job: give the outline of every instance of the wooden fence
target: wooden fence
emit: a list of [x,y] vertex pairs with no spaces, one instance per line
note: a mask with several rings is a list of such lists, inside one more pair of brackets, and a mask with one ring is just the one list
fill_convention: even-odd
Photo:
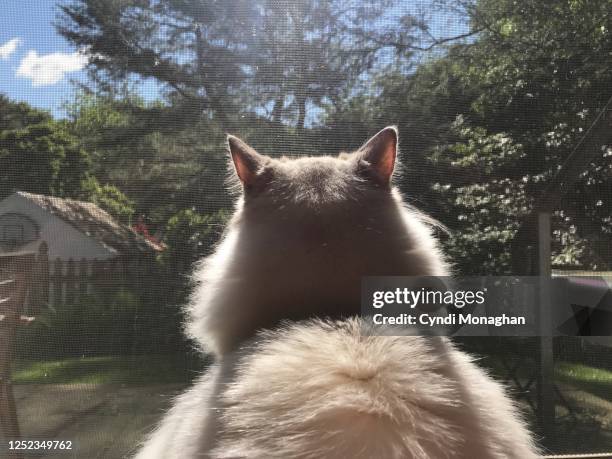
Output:
[[121,287],[140,287],[150,273],[152,266],[151,260],[144,257],[137,257],[133,260],[120,257],[107,260],[70,259],[66,260],[61,259],[49,260],[47,244],[43,242],[40,246],[32,274],[32,286],[27,304],[27,310],[31,313],[36,313],[46,306],[54,306],[62,304],[77,304],[90,298],[92,294],[117,289]]

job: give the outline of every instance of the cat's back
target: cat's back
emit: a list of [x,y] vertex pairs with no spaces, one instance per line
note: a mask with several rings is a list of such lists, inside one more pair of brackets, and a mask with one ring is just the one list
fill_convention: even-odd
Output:
[[314,458],[329,457],[432,458],[535,458],[534,450],[514,408],[504,394],[502,388],[471,363],[467,355],[457,350],[445,338],[396,336],[380,336],[384,329],[373,329],[361,318],[337,322],[312,321],[290,325],[277,331],[262,333],[239,360],[232,378],[224,383],[218,399],[219,424],[213,457],[220,458],[248,457],[256,458],[271,457]]

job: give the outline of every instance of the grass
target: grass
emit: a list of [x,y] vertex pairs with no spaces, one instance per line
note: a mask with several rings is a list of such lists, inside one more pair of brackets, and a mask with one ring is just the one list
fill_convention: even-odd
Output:
[[[577,389],[596,395],[601,398],[612,402],[612,371],[575,362],[556,361],[554,369],[554,375],[555,381],[570,385]],[[503,380],[507,374],[507,370],[501,362],[501,357],[495,356],[487,356],[479,360],[481,365],[489,369],[498,380]],[[537,370],[533,360],[523,362],[517,372],[518,377],[523,380],[530,379]]]
[[587,392],[591,393],[607,400],[612,401],[612,371],[604,369],[587,366],[583,364],[566,362],[558,362],[555,367],[555,377],[560,381],[570,384]]
[[153,355],[91,357],[44,361],[18,361],[13,363],[12,381],[16,384],[42,383],[57,384],[124,384],[133,385],[152,384],[189,383],[204,367],[204,363],[196,358],[180,354],[151,354]]
[[[188,384],[204,367],[204,363],[196,358],[182,354],[152,354],[133,356],[112,356],[77,358],[47,361],[17,361],[13,366],[13,381],[17,384],[37,383],[60,384],[76,384],[80,383],[101,384],[116,384],[131,385],[134,395],[143,390],[141,386],[155,384]],[[548,446],[557,452],[573,451],[586,445],[594,451],[603,451],[609,449],[612,435],[610,428],[597,417],[592,416],[591,407],[585,406],[577,422],[566,419],[561,421],[566,424],[558,424]],[[555,380],[570,385],[575,388],[598,396],[612,402],[612,371],[570,362],[557,362],[555,366]],[[124,413],[140,413],[147,404],[148,398],[137,397],[123,402],[119,410],[116,405],[107,406],[103,409]],[[506,373],[499,358],[489,357],[481,360],[480,364],[488,367],[500,378]],[[531,365],[522,365],[519,372],[521,379],[527,378],[535,368],[532,361]],[[526,413],[535,428],[536,422],[532,414]],[[102,416],[103,411],[98,411],[95,416]]]
[[[34,361],[22,360],[14,363],[12,378],[15,384],[38,383],[72,384],[79,383],[101,384],[106,383],[132,384],[169,383],[189,383],[206,364],[195,357],[182,354],[150,354],[133,356],[109,356],[78,358],[44,361]],[[555,379],[612,401],[612,371],[588,366],[581,363],[557,362],[555,366]],[[483,363],[500,375],[504,372],[499,362],[494,359],[484,359]]]

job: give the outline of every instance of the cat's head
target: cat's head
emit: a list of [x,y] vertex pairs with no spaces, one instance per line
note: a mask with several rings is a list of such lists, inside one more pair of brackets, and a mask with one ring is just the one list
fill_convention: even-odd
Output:
[[332,258],[336,266],[343,260],[354,267],[354,277],[365,275],[408,274],[419,269],[406,269],[405,264],[413,262],[404,252],[414,249],[416,245],[430,245],[431,236],[426,224],[428,218],[405,205],[399,193],[392,185],[398,152],[398,132],[394,126],[383,128],[353,153],[342,153],[335,157],[321,156],[277,159],[259,153],[236,137],[228,136],[229,149],[237,182],[242,189],[242,196],[232,224],[234,228],[241,228],[242,245],[239,253],[254,257],[261,264],[261,258],[268,260],[276,253],[283,264],[290,259],[296,269],[301,264],[305,269],[322,273]]
[[242,187],[245,207],[268,205],[282,211],[297,205],[304,212],[314,211],[324,212],[326,208],[336,208],[351,202],[358,202],[366,196],[390,194],[391,190],[391,179],[395,168],[398,149],[398,135],[396,127],[387,127],[375,135],[354,153],[342,153],[336,157],[304,157],[296,159],[281,158],[276,159],[260,154],[237,137],[229,136],[228,143],[236,175]]

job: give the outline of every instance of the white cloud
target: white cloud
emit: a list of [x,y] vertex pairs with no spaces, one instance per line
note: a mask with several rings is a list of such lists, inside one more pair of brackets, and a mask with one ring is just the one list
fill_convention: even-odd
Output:
[[31,50],[21,61],[17,71],[17,75],[31,80],[34,86],[43,86],[56,84],[63,79],[66,73],[72,72],[80,70],[87,64],[88,60],[87,55],[81,52],[68,53],[55,53],[39,56],[36,51]]
[[9,58],[13,54],[17,48],[21,44],[21,40],[18,38],[13,38],[0,46],[0,59],[5,60]]

